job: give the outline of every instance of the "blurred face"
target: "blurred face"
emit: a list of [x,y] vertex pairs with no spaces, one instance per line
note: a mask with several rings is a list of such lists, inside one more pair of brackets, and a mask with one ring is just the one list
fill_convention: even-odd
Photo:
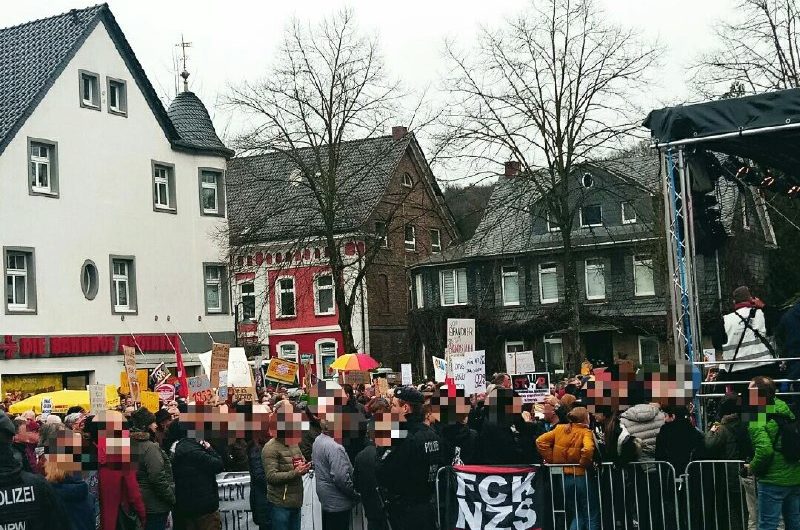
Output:
[[762,395],[755,383],[751,382],[748,387],[748,400],[751,405],[762,406],[767,406],[767,398]]
[[394,397],[393,396],[391,404],[391,413],[405,416],[404,415],[410,413],[410,406],[406,403],[401,402],[398,398]]
[[554,406],[548,402],[543,405],[543,414],[546,421],[550,422],[556,417],[555,410]]
[[505,375],[502,382],[502,387],[505,388],[510,389],[511,387],[511,380],[510,376],[506,375]]

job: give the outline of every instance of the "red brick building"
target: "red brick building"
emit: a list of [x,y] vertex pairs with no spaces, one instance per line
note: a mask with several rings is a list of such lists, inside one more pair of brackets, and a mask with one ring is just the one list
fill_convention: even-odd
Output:
[[397,126],[390,135],[346,142],[341,147],[336,190],[331,210],[323,210],[315,199],[313,185],[297,168],[315,156],[311,149],[232,159],[227,175],[231,253],[234,271],[231,288],[237,316],[237,333],[241,344],[258,345],[272,355],[300,362],[310,361],[317,376],[332,376],[327,366],[345,350],[329,263],[330,250],[325,242],[325,215],[332,215],[336,242],[347,271],[342,280],[346,296],[353,295],[351,323],[357,351],[370,353],[389,367],[410,358],[407,336],[410,288],[406,267],[448,248],[457,238],[456,228],[438,184],[414,135]]

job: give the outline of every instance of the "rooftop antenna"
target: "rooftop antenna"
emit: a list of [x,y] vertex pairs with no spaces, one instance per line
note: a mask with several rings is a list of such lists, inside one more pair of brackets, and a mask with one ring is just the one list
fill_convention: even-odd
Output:
[[188,80],[189,74],[187,70],[186,65],[187,54],[186,49],[192,46],[192,42],[186,42],[182,33],[180,43],[176,44],[176,46],[181,48],[182,59],[182,63],[183,69],[180,76],[183,80],[183,91],[188,93]]

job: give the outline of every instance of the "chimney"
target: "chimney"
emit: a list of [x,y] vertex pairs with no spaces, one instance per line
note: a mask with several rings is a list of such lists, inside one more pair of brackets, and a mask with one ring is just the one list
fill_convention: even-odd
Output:
[[392,136],[394,140],[401,140],[407,135],[408,131],[407,127],[403,126],[393,126],[392,129]]
[[507,177],[511,177],[519,175],[521,166],[520,162],[515,160],[505,162],[504,169],[504,175]]

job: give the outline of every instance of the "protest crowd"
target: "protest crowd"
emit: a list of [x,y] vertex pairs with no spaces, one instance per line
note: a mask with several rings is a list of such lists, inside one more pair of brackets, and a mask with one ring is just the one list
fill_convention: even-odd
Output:
[[[533,400],[521,399],[519,375],[495,373],[482,391],[467,395],[449,381],[390,386],[385,378],[373,377],[371,384],[333,384],[322,380],[292,388],[264,385],[251,402],[231,396],[203,404],[179,397],[151,411],[123,396],[118,409],[92,413],[77,405],[64,414],[0,413],[0,517],[2,530],[211,530],[239,528],[222,521],[218,477],[227,472],[249,474],[249,513],[258,530],[296,530],[311,526],[303,510],[312,477],[323,530],[351,529],[357,512],[369,530],[456,528],[560,528],[597,530],[601,528],[750,529],[800,529],[800,432],[794,394],[760,371],[786,372],[771,354],[730,327],[721,349],[726,363],[709,372],[708,378],[731,381],[713,402],[714,417],[701,417],[692,396],[669,391],[685,386],[678,370],[650,371],[623,359],[602,369],[585,363],[582,373],[540,389]],[[735,309],[747,317],[761,313],[754,303],[743,299]],[[226,424],[226,415],[237,414],[246,419],[246,426]],[[506,507],[505,472],[513,501]],[[741,360],[741,348],[729,346],[748,342]]]

